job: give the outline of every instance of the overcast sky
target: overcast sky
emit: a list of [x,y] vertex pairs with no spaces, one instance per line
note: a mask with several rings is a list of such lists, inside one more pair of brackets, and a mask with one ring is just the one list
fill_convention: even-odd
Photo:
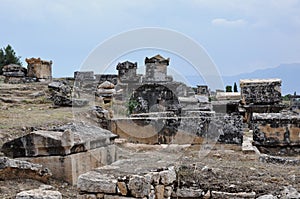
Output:
[[[44,60],[53,60],[53,71],[55,77],[72,76],[74,71],[79,69],[84,60],[95,47],[109,38],[122,32],[138,28],[149,27],[160,27],[174,30],[186,35],[200,44],[207,52],[218,68],[222,75],[236,74],[264,68],[275,67],[282,63],[291,63],[300,62],[300,1],[294,0],[207,0],[153,0],[149,1],[139,0],[112,0],[108,1],[100,0],[68,0],[0,0],[1,11],[0,16],[1,25],[0,32],[0,47],[11,44],[26,66],[24,59],[28,57],[40,57]],[[145,57],[141,57],[137,62],[141,62]]]

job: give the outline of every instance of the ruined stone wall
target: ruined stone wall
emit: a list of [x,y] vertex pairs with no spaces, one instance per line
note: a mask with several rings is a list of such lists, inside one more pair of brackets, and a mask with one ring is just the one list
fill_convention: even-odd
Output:
[[282,101],[281,96],[281,80],[279,79],[261,79],[259,80],[240,80],[241,94],[242,100],[244,104],[274,104],[279,103]]
[[27,70],[21,66],[14,64],[11,64],[4,66],[2,70],[5,77],[4,83],[12,83],[14,84],[23,83],[25,82],[25,77],[27,73]]
[[28,64],[27,69],[28,69],[28,73],[27,76],[33,78],[37,78],[38,80],[43,79],[47,80],[48,79],[52,79],[52,61],[48,61],[42,60],[39,58],[31,58],[29,59],[27,58],[25,59]]
[[106,81],[108,81],[114,84],[115,86],[118,82],[117,81],[118,79],[118,75],[108,74],[96,74],[94,75],[95,77],[95,81],[99,83],[97,84],[100,84]]
[[255,145],[260,146],[272,147],[281,146],[300,146],[300,115],[294,115],[290,113],[253,113],[252,125],[254,130],[253,134],[253,138]]

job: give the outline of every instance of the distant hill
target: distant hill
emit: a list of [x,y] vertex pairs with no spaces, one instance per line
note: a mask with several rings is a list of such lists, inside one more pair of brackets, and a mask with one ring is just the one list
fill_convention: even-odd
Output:
[[[256,70],[250,73],[242,73],[238,75],[228,76],[223,76],[224,86],[229,85],[233,86],[235,81],[237,84],[239,90],[239,80],[241,79],[272,78],[280,78],[282,81],[282,94],[284,95],[288,94],[292,94],[296,91],[299,95],[300,93],[300,63],[296,63],[292,64],[282,64],[274,68],[269,68],[260,70]],[[197,76],[186,76],[190,85],[195,86],[201,84],[205,84],[203,79],[201,77]]]
[[230,76],[225,76],[223,77],[224,85],[232,85],[232,87],[235,81],[239,86],[239,80],[241,79],[245,79],[266,78],[280,78],[282,81],[282,93],[283,95],[288,94],[292,94],[296,91],[299,95],[300,93],[300,63],[295,63],[293,64],[282,64],[277,67],[259,70],[254,71],[250,73],[243,73],[238,75]]

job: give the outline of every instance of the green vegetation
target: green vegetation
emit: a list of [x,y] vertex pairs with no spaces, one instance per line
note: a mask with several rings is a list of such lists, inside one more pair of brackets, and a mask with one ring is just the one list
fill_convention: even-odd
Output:
[[232,86],[227,85],[226,88],[226,92],[232,92]]
[[238,92],[237,85],[235,81],[234,86],[234,92]]
[[22,65],[22,62],[20,60],[21,57],[16,55],[16,54],[13,48],[9,45],[8,44],[6,48],[0,49],[0,75],[2,75],[2,70],[3,66],[10,64],[15,64]]
[[132,99],[130,99],[127,103],[126,105],[128,114],[132,114],[134,110],[135,107],[139,104],[136,100]]

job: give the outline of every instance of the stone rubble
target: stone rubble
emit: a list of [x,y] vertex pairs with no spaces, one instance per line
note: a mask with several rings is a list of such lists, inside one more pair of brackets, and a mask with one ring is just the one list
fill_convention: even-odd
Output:
[[35,164],[25,161],[18,160],[14,159],[10,159],[6,157],[0,157],[0,179],[3,180],[13,179],[26,178],[33,179],[44,182],[48,182],[49,179],[52,175],[51,171],[47,168],[46,168],[39,164]]
[[19,193],[16,195],[16,199],[62,199],[62,194],[58,191],[53,190],[54,188],[50,186],[40,186],[40,188],[27,191],[23,191]]
[[[80,97],[80,93],[77,89],[77,87],[73,87],[66,81],[54,81],[49,84],[48,87],[51,93],[50,99],[53,101],[54,105],[59,106],[69,106],[80,107],[85,106],[90,102],[86,99],[78,98]],[[78,95],[75,97],[76,93]]]

